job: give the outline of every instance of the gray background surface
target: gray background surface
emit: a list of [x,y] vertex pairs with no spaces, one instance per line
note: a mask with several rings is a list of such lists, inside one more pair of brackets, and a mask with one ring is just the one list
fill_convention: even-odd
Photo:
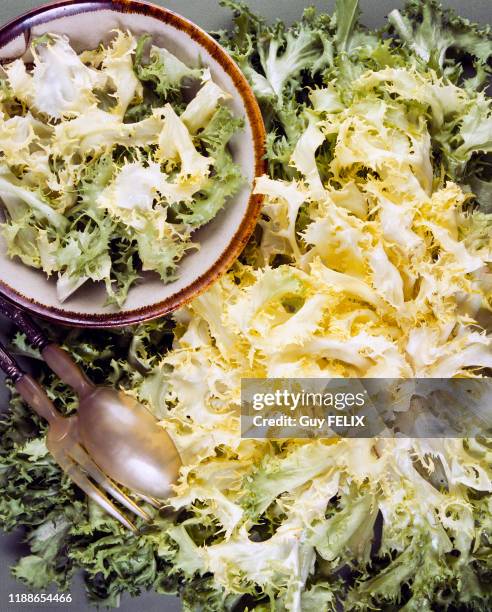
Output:
[[[217,0],[154,0],[154,4],[164,6],[192,20],[204,29],[217,29],[228,26],[230,22],[230,14],[228,10],[220,7]],[[309,0],[305,2],[298,0],[246,0],[247,4],[254,10],[271,19],[280,18],[287,22],[297,19],[305,6],[313,5],[321,9],[331,11],[334,5],[334,0]],[[476,21],[489,22],[492,11],[492,0],[442,0],[446,6],[457,8],[460,14]],[[398,8],[404,4],[404,0],[359,0],[364,14],[363,22],[369,26],[377,26],[381,25],[385,16],[394,8]],[[36,0],[0,0],[0,20],[2,24],[20,14],[44,3]]]
[[[22,532],[7,535],[0,534],[0,612],[12,612],[16,610],[35,610],[58,611],[68,609],[79,612],[93,609],[87,604],[81,578],[75,582],[72,590],[73,600],[72,604],[8,604],[9,593],[25,593],[29,591],[10,576],[9,568],[26,550],[22,544]],[[229,11],[219,6],[218,0],[154,0],[154,3],[164,6],[190,19],[205,29],[216,29],[227,28],[231,22]],[[272,20],[280,18],[289,23],[301,16],[304,6],[313,5],[320,9],[332,11],[334,0],[313,0],[306,2],[295,0],[249,0],[248,3],[251,8]],[[180,610],[179,602],[176,598],[159,596],[149,593],[137,599],[123,598],[120,612],[176,612]],[[456,8],[460,14],[474,21],[488,23],[492,21],[492,0],[443,0],[444,5]],[[399,8],[405,3],[401,0],[359,0],[363,13],[363,22],[367,25],[373,27],[382,25],[385,15],[394,8]],[[0,0],[0,23],[3,24],[24,12],[45,3],[35,0]],[[0,411],[7,409],[7,396],[0,378]],[[8,331],[8,324],[0,316],[0,339],[4,339]]]

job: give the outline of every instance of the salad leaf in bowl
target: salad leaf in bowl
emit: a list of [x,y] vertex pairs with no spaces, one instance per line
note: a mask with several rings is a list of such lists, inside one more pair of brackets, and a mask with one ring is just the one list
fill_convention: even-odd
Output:
[[[261,168],[263,129],[258,107],[244,77],[218,44],[194,25],[169,12],[134,3],[135,13],[102,10],[94,28],[95,7],[65,19],[62,28],[56,20],[56,9],[46,7],[42,23],[27,30],[30,41],[20,53],[10,50],[23,42],[15,36],[15,24],[0,31],[0,184],[0,256],[1,260],[0,291],[35,312],[56,320],[83,325],[110,325],[131,323],[169,312],[212,282],[234,261],[254,227],[261,198],[251,195],[253,181]],[[11,30],[15,40],[7,42]],[[52,10],[54,21],[46,20]]]
[[[178,264],[188,250],[200,246],[193,242],[192,231],[212,220],[241,185],[241,171],[226,146],[242,124],[224,103],[230,96],[213,81],[209,70],[188,67],[166,49],[152,46],[146,59],[144,51],[150,37],[135,38],[130,32],[116,31],[112,42],[77,56],[67,37],[47,34],[31,44],[35,67],[29,72],[21,59],[4,66],[1,130],[3,155],[0,165],[0,193],[8,216],[2,230],[10,256],[17,256],[26,264],[43,270],[48,276],[56,272],[58,298],[63,302],[87,281],[104,281],[110,301],[123,306],[129,288],[139,280],[139,269],[158,272],[164,282],[174,281],[178,274]],[[186,94],[196,85],[196,94],[186,101]]]

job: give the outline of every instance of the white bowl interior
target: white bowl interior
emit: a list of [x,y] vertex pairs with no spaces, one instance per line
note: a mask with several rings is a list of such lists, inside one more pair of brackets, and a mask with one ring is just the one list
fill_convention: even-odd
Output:
[[[32,28],[32,38],[48,32],[67,35],[77,51],[94,48],[102,41],[109,41],[113,29],[128,29],[137,36],[147,33],[152,34],[154,45],[165,47],[188,65],[204,65],[210,68],[214,80],[233,97],[229,103],[236,116],[245,118],[245,129],[236,135],[231,142],[231,151],[236,162],[240,165],[245,181],[244,187],[226,206],[216,218],[194,234],[194,241],[200,243],[200,249],[187,254],[179,265],[179,279],[165,285],[156,274],[146,274],[143,281],[130,290],[127,301],[121,311],[115,307],[105,307],[106,293],[104,285],[87,283],[62,304],[57,298],[55,278],[47,279],[43,272],[28,267],[16,259],[11,259],[7,256],[5,242],[0,235],[0,279],[20,294],[42,305],[70,313],[91,314],[101,315],[140,309],[160,303],[191,285],[211,268],[228,246],[239,228],[247,210],[255,172],[255,157],[252,128],[247,116],[245,105],[231,78],[220,64],[198,43],[190,38],[188,34],[151,16],[118,12],[110,10],[94,10],[89,12],[59,17]],[[30,58],[22,35],[0,49],[0,60],[22,57],[28,62]]]

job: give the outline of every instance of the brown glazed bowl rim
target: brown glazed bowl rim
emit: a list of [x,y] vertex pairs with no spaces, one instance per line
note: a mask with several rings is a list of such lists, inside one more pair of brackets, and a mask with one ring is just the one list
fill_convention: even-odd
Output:
[[[255,178],[265,173],[265,142],[266,134],[261,112],[253,92],[245,77],[235,62],[213,38],[191,21],[165,8],[140,0],[60,0],[42,5],[23,14],[0,27],[0,45],[4,46],[16,38],[25,34],[33,27],[58,18],[72,16],[94,11],[109,10],[124,13],[137,13],[153,17],[184,32],[197,44],[203,47],[221,66],[231,79],[242,99],[252,129],[255,163]],[[106,314],[77,313],[42,304],[24,295],[0,280],[0,294],[31,312],[54,323],[89,328],[110,328],[142,323],[168,314],[184,305],[208,288],[229,269],[246,245],[256,225],[263,201],[262,196],[251,193],[246,211],[239,227],[226,248],[209,269],[193,282],[163,301],[136,309]]]

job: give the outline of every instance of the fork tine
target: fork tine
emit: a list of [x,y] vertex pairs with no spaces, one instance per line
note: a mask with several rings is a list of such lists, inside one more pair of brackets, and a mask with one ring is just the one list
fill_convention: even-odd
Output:
[[52,449],[51,452],[59,465],[75,484],[108,513],[130,530],[136,532],[136,528],[114,505],[106,496],[103,492],[98,489],[87,477],[73,460],[64,453],[53,453]]
[[150,521],[151,517],[146,511],[139,506],[130,498],[112,481],[108,477],[97,465],[80,444],[76,444],[69,449],[68,453],[77,463],[81,467],[104,489],[129,510],[139,516],[146,521]]
[[157,509],[161,509],[164,505],[155,498],[146,496],[146,495],[139,493],[137,493],[138,497],[149,504],[150,505]]

